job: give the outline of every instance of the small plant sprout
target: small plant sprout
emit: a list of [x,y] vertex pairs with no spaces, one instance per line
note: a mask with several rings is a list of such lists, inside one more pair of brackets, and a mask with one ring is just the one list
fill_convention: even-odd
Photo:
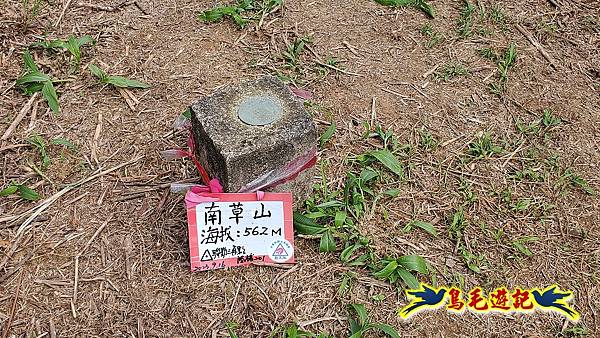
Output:
[[516,61],[516,46],[514,42],[509,45],[509,46],[505,52],[503,57],[498,64],[498,68],[501,82],[506,82],[508,78],[508,70],[512,68]]
[[18,193],[22,199],[31,201],[35,201],[40,199],[40,195],[32,189],[23,184],[16,184],[12,182],[5,188],[0,191],[0,197],[3,197]]
[[491,156],[498,153],[502,151],[501,147],[494,144],[489,133],[484,133],[479,136],[472,142],[468,146],[467,154],[475,158],[476,159],[480,159]]
[[460,62],[448,62],[441,70],[437,70],[434,74],[436,79],[443,79],[444,81],[448,81],[453,78],[459,76],[464,76],[469,74],[469,70]]
[[464,200],[463,205],[466,206],[472,205],[478,199],[477,195],[471,188],[471,184],[467,181],[461,178],[460,184],[458,190],[463,197]]
[[429,22],[427,23],[421,27],[420,32],[424,35],[428,37],[428,40],[425,45],[428,49],[435,47],[437,44],[444,40],[444,35],[438,32],[435,32],[432,27],[430,23]]
[[414,289],[418,288],[419,284],[418,280],[410,271],[426,274],[428,273],[428,268],[426,262],[421,256],[413,255],[405,255],[407,256],[402,256],[396,259],[390,258],[385,258],[379,261],[376,266],[380,269],[373,272],[373,276],[379,279],[388,280],[391,284],[395,284],[398,280],[402,280],[410,289]]
[[560,125],[562,121],[561,120],[560,118],[555,116],[552,110],[548,109],[544,109],[543,112],[542,120],[542,124],[547,128],[548,128]]
[[357,274],[350,271],[347,271],[343,273],[343,277],[338,290],[338,293],[340,297],[344,297],[351,290],[352,286],[352,282],[356,279],[357,275]]
[[528,210],[530,206],[532,203],[531,199],[527,198],[523,199],[521,199],[516,202],[512,207],[511,210],[514,212],[522,212]]
[[528,124],[524,123],[523,121],[517,120],[516,123],[516,127],[519,132],[525,135],[537,135],[541,130],[546,137],[548,132],[552,128],[558,126],[562,123],[561,119],[555,115],[553,111],[549,109],[543,109],[542,117]]
[[144,89],[150,87],[150,85],[136,80],[132,80],[121,76],[115,76],[109,75],[104,71],[95,65],[91,64],[87,67],[93,75],[99,79],[101,83],[108,84],[116,87],[125,88],[140,88]]
[[226,17],[230,18],[242,29],[246,27],[250,22],[257,21],[261,21],[269,14],[274,12],[283,5],[283,0],[264,0],[260,1],[250,0],[240,0],[236,5],[228,6],[221,6],[201,12],[198,16],[199,21],[214,23],[222,21]]
[[419,131],[420,137],[420,147],[424,149],[425,150],[434,150],[438,147],[438,142],[436,138],[428,131],[423,129]]
[[373,301],[379,303],[377,302],[382,302],[385,298],[386,297],[382,294],[378,294],[371,297],[371,298]]
[[506,16],[501,8],[497,6],[493,6],[490,12],[490,18],[495,24],[502,25],[506,24]]
[[22,0],[22,22],[26,28],[30,26],[34,19],[38,16],[42,9],[44,4],[48,1],[44,0]]
[[76,152],[78,148],[72,143],[68,140],[63,138],[57,138],[53,139],[47,144],[43,137],[35,134],[29,138],[28,142],[35,147],[38,151],[40,155],[42,163],[41,169],[44,170],[49,166],[51,162],[50,158],[48,154],[48,146],[51,145],[60,145],[65,147],[70,150]]
[[38,42],[32,44],[32,47],[42,47],[48,50],[67,50],[72,56],[72,63],[78,67],[80,63],[81,59],[81,47],[87,45],[92,45],[97,42],[91,37],[87,35],[77,38],[72,35],[66,40],[59,40],[61,39]]
[[525,135],[536,135],[540,130],[540,125],[539,121],[534,121],[528,124],[524,123],[523,121],[517,120],[515,124],[516,127],[519,132]]
[[457,30],[460,37],[464,38],[469,37],[473,34],[473,15],[476,9],[474,5],[467,0],[464,0],[464,7],[460,15],[457,26]]
[[462,241],[463,235],[464,230],[468,224],[465,218],[464,212],[462,208],[459,208],[452,217],[452,220],[448,228],[449,238],[458,242]]
[[222,6],[201,12],[197,18],[201,21],[214,23],[219,22],[225,17],[230,17],[240,28],[244,28],[248,24],[248,20],[246,18],[242,17],[242,13],[246,11],[254,8],[252,0],[241,0],[237,5],[231,6]]
[[541,172],[539,168],[533,168],[527,167],[525,168],[517,171],[513,174],[508,177],[510,178],[519,181],[527,180],[533,182],[543,182],[545,179],[545,173]]
[[517,251],[526,256],[532,256],[533,254],[529,248],[527,247],[526,243],[531,242],[538,241],[539,239],[538,237],[532,236],[526,236],[515,240],[511,243],[513,248]]
[[437,232],[434,226],[430,223],[418,220],[413,220],[406,224],[406,225],[403,230],[405,232],[409,232],[413,230],[411,229],[418,228],[419,228],[426,232],[435,237],[437,236]]
[[330,140],[335,132],[336,128],[336,124],[332,121],[330,125],[326,130],[321,136],[319,140],[319,144],[322,149],[326,143]]
[[584,192],[590,195],[596,195],[595,191],[591,188],[588,182],[580,176],[573,172],[572,168],[567,168],[557,184],[564,182],[569,182],[572,186],[581,188]]
[[480,273],[482,271],[482,267],[489,265],[483,254],[474,254],[464,246],[460,246],[459,250],[463,260],[467,266],[470,270],[476,273]]
[[229,321],[225,323],[226,328],[228,332],[229,338],[239,338],[239,337],[236,332],[237,328],[238,328],[238,324],[232,321]]
[[379,4],[392,7],[412,7],[417,8],[421,10],[426,13],[429,17],[434,18],[435,16],[435,12],[433,8],[427,1],[423,0],[374,0]]
[[514,65],[516,61],[516,57],[517,53],[515,44],[513,41],[506,50],[504,54],[501,58],[496,57],[495,60],[497,62],[498,72],[499,81],[490,83],[489,88],[492,93],[498,96],[502,95],[506,89],[506,85],[508,78],[508,72]]
[[379,125],[375,126],[375,131],[371,133],[371,129],[369,125],[366,125],[365,128],[366,130],[365,137],[376,137],[380,139],[383,143],[383,149],[395,149],[399,144],[399,143],[393,132],[393,130],[389,129],[385,130]]
[[349,306],[349,310],[351,317],[349,318],[350,326],[350,338],[363,338],[367,331],[374,330],[378,330],[382,332],[386,335],[393,338],[400,338],[400,336],[396,330],[391,326],[387,324],[375,323],[371,323],[367,313],[366,309],[363,304],[352,304]]
[[495,53],[493,49],[489,48],[484,48],[480,50],[479,51],[479,55],[494,62],[497,62],[498,58],[497,54]]
[[300,55],[304,50],[306,45],[312,43],[312,38],[308,36],[304,36],[306,37],[297,38],[293,43],[288,45],[285,52],[283,50],[283,57],[286,63],[288,68],[296,70],[298,69],[300,59]]
[[333,69],[337,74],[341,69],[341,61],[332,56],[328,56],[324,63],[319,61],[316,62],[317,66],[316,70],[318,73],[321,79],[325,78]]
[[60,111],[56,90],[53,84],[53,80],[47,75],[41,72],[37,66],[28,50],[25,50],[23,54],[24,66],[24,74],[16,81],[16,85],[21,87],[25,93],[29,95],[41,91],[49,106],[54,113],[59,113]]
[[[466,219],[462,206],[453,215],[449,226],[448,227],[448,234],[450,239],[454,241],[463,261],[472,272],[480,273],[483,266],[489,265],[486,260],[485,256],[482,254],[474,254],[470,248],[465,244],[464,234],[465,230],[469,223]],[[474,247],[473,243],[470,247]]]
[[301,330],[295,323],[290,325],[277,328],[274,332],[271,333],[270,338],[276,338],[274,337],[281,338],[332,338],[325,333],[321,333],[317,334],[312,332]]
[[400,178],[404,178],[404,167],[399,161],[397,157],[390,151],[386,149],[382,149],[380,150],[376,150],[366,153],[367,158],[374,158],[382,164],[388,169],[395,174]]

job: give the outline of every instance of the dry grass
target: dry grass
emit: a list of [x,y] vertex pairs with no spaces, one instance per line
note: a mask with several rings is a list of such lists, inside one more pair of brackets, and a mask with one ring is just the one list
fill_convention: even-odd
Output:
[[[27,230],[16,234],[25,217],[17,217],[36,205],[13,196],[0,198],[0,321],[9,336],[227,336],[226,321],[236,322],[240,337],[265,337],[279,326],[299,321],[312,331],[325,331],[336,336],[347,336],[347,303],[364,303],[375,321],[392,324],[405,336],[567,336],[574,325],[554,314],[457,316],[440,311],[422,314],[405,323],[395,313],[406,301],[403,293],[361,271],[350,292],[342,297],[337,293],[344,272],[353,270],[340,264],[337,254],[320,254],[314,240],[296,239],[298,264],[289,270],[259,267],[189,274],[185,215],[182,197],[168,193],[168,183],[195,177],[192,166],[161,161],[158,152],[182,143],[185,136],[169,134],[171,123],[189,104],[218,87],[278,70],[297,75],[296,81],[315,94],[313,101],[326,108],[317,111],[319,121],[333,119],[339,128],[320,159],[331,163],[326,174],[332,187],[341,186],[347,168],[343,158],[381,145],[376,139],[364,140],[362,122],[371,120],[393,130],[400,142],[412,144],[414,151],[402,160],[411,168],[408,181],[399,186],[401,194],[388,203],[378,205],[358,227],[371,240],[378,254],[419,254],[427,259],[439,284],[452,284],[464,279],[464,285],[540,287],[555,283],[575,292],[574,306],[582,315],[577,327],[600,332],[600,204],[597,196],[587,195],[577,187],[557,185],[566,168],[571,168],[598,192],[599,149],[600,9],[594,1],[574,1],[558,9],[545,0],[527,2],[494,1],[508,17],[505,27],[477,19],[494,34],[458,38],[456,27],[462,4],[432,0],[438,16],[431,21],[415,9],[389,9],[371,1],[287,1],[283,12],[269,15],[260,26],[239,30],[230,21],[204,25],[194,18],[214,2],[160,2],[148,0],[106,11],[119,2],[101,1],[95,9],[73,0],[58,25],[64,3],[54,2],[26,25],[19,1],[7,0],[0,8],[0,132],[5,131],[29,99],[13,86],[21,71],[21,51],[41,34],[63,38],[88,34],[99,40],[95,47],[83,49],[82,68],[94,62],[113,74],[122,74],[154,85],[150,90],[131,91],[138,103],[115,89],[102,86],[85,70],[70,73],[65,56],[55,57],[35,49],[35,60],[57,78],[73,80],[58,84],[62,113],[54,116],[40,99],[7,140],[0,143],[2,188],[13,180],[30,185],[48,199],[68,184],[135,159],[142,158],[66,193],[36,218]],[[41,178],[30,166],[41,158],[26,140],[34,132],[48,139],[64,136],[78,146],[78,153],[51,147],[52,163]],[[480,49],[491,48],[500,56],[513,40],[517,47],[517,61],[508,73],[507,87],[500,97],[489,92],[489,83],[498,81],[496,65],[478,54]],[[462,204],[468,224],[464,237],[466,249],[482,258],[481,273],[469,271],[448,232],[449,219]],[[505,150],[489,158],[462,163],[469,145],[480,132],[488,132]],[[538,120],[547,107],[563,120],[544,135],[524,135],[516,130],[515,122]],[[313,41],[300,57],[298,71],[287,69],[281,53],[298,37],[311,36]],[[433,67],[441,68],[452,60],[465,65],[470,74],[436,82]],[[402,233],[403,225],[415,218],[433,222],[440,235],[436,239],[418,231]],[[446,38],[431,48],[420,30],[427,21]],[[509,176],[529,167],[547,175],[543,180],[512,180]],[[556,70],[515,24],[519,23],[555,59]],[[434,151],[418,147],[422,130],[427,130],[440,142]],[[529,257],[516,251],[511,243],[529,235],[540,239],[526,244],[533,254]],[[514,204],[523,199],[555,208],[514,211]],[[340,61],[333,68],[321,65],[331,56]],[[468,204],[463,185],[478,197]],[[511,190],[512,201],[504,202],[501,192]],[[500,229],[505,233],[498,241],[489,234]],[[380,294],[386,298],[378,304],[371,297]],[[376,103],[376,116],[372,116],[372,97]],[[384,221],[383,207],[391,216]]]

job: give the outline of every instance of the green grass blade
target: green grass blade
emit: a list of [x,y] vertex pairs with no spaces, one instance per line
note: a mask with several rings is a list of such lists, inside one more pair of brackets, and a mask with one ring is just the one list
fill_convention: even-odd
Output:
[[404,170],[402,164],[398,160],[395,155],[386,149],[381,150],[374,150],[368,154],[374,157],[385,166],[390,170],[397,175],[402,178],[404,177]]
[[29,138],[28,142],[32,145],[39,149],[45,149],[46,145],[44,139],[40,136],[38,134],[34,134]]
[[336,228],[339,228],[343,226],[346,220],[347,215],[346,212],[338,211],[335,215],[334,224]]
[[108,76],[106,72],[105,72],[94,64],[90,64],[89,66],[88,64],[88,69],[90,70],[91,74],[101,80],[99,81],[105,82],[105,81],[107,77]]
[[403,6],[407,6],[413,3],[413,0],[376,0],[374,1],[382,5],[389,6],[399,6],[397,7]]
[[368,317],[366,309],[364,305],[362,304],[350,304],[350,307],[351,311],[355,312],[358,316],[360,326],[363,327],[368,323]]
[[234,21],[240,28],[244,28],[248,23],[249,22],[240,15],[241,14],[236,13],[232,13],[230,16]]
[[344,249],[340,255],[340,260],[344,263],[349,263],[353,253],[362,247],[362,245],[358,243],[354,243],[356,244],[349,246]]
[[435,18],[435,12],[433,8],[430,4],[425,1],[421,0],[417,0],[416,2],[416,6],[426,13],[426,14],[432,18]]
[[32,82],[27,84],[23,87],[23,90],[26,95],[31,95],[34,93],[39,92],[42,90],[44,83],[42,82]]
[[66,49],[73,55],[75,63],[77,63],[78,64],[81,58],[81,54],[78,41],[74,36],[69,36],[68,41],[67,39]]
[[77,151],[77,147],[70,141],[68,139],[62,138],[55,138],[50,141],[50,144],[55,145],[61,145],[66,147],[70,150],[73,151]]
[[400,336],[397,331],[396,329],[389,325],[387,324],[376,323],[368,325],[383,332],[389,336],[393,338],[400,338]]
[[341,207],[345,205],[341,202],[336,200],[331,200],[333,201],[328,201],[320,204],[315,207],[325,209],[335,207]]
[[17,85],[21,85],[29,83],[45,82],[50,81],[50,80],[49,76],[38,71],[37,71],[26,74],[21,77],[22,78],[17,79],[16,83]]
[[321,236],[320,245],[320,252],[332,252],[336,250],[336,243],[331,231],[327,231]]
[[32,201],[38,200],[40,199],[40,195],[36,192],[28,187],[24,185],[17,185],[17,188],[21,197],[24,199]]
[[336,130],[336,124],[332,121],[330,126],[327,129],[321,136],[319,140],[320,147],[323,147],[331,138],[335,132]]
[[198,17],[199,20],[205,22],[209,22],[213,23],[218,22],[224,17],[224,12],[220,9],[222,8],[216,8],[218,9],[213,9],[201,12]]
[[85,36],[78,38],[77,41],[78,46],[80,47],[87,44],[92,44],[93,46],[96,42],[96,40],[91,37],[92,36],[86,35]]
[[435,237],[436,235],[437,237],[437,232],[433,225],[430,223],[417,220],[415,220],[409,223],[410,226],[415,226],[422,229],[423,230]]
[[293,217],[294,227],[296,231],[300,234],[307,235],[315,235],[324,233],[328,229],[316,223],[311,219],[297,212],[294,212]]
[[32,57],[29,51],[30,50],[25,49],[25,51],[23,53],[23,59],[25,68],[29,70],[29,72],[33,73],[34,72],[39,72],[39,70]]
[[411,273],[404,269],[400,268],[396,270],[397,275],[399,276],[408,287],[410,289],[418,289],[419,287],[419,282],[417,278]]
[[48,44],[48,48],[51,49],[67,49],[67,42],[66,42],[62,40],[53,40],[55,41],[50,41]]
[[55,113],[59,113],[60,111],[57,94],[54,87],[52,82],[50,81],[46,81],[43,86],[42,89],[42,94],[47,101],[49,106],[52,110]]
[[396,197],[400,194],[400,190],[398,189],[390,189],[383,192],[383,194],[384,194],[391,197]]
[[382,5],[394,7],[406,7],[408,6],[415,7],[423,11],[432,18],[436,17],[435,16],[435,12],[432,6],[424,0],[376,0],[374,1]]
[[394,260],[392,260],[382,269],[378,271],[373,273],[373,276],[380,279],[385,279],[389,277],[397,268],[399,263]]
[[415,255],[405,255],[407,256],[402,256],[397,260],[398,264],[409,270],[416,271],[424,274],[428,273],[428,270],[426,262],[421,256]]
[[16,191],[17,193],[18,187],[15,185],[11,184],[6,188],[0,191],[0,197],[4,197],[15,193]]

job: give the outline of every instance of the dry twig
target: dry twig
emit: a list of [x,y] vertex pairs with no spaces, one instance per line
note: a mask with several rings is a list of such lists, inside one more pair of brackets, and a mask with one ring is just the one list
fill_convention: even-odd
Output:
[[29,100],[23,107],[5,132],[1,138],[1,140],[6,140],[22,120],[25,116],[31,109],[31,107],[37,97],[39,93],[37,92],[33,94]]
[[73,0],[67,0],[67,1],[63,7],[63,9],[57,21],[54,26],[54,27],[58,27],[58,26],[62,20],[66,11],[70,5],[72,1]]
[[10,328],[15,316],[17,302],[19,297],[20,290],[23,278],[23,270],[20,274],[19,281],[15,290],[15,296],[11,307],[9,319],[5,325],[4,330],[2,336],[2,338],[4,338],[8,337],[8,333],[10,332]]
[[528,39],[531,44],[535,46],[538,50],[550,63],[556,70],[558,67],[556,62],[537,40],[523,27],[519,24],[516,24],[516,28]]
[[89,8],[95,10],[110,12],[114,12],[124,7],[130,6],[131,5],[135,5],[144,15],[148,15],[147,11],[145,11],[137,1],[125,1],[115,6],[108,6],[89,3],[79,3],[78,2],[77,7],[82,7]]
[[[117,170],[125,166],[129,165],[138,161],[145,156],[141,156],[121,164],[114,167],[97,173],[72,184],[67,186],[61,190],[57,193],[47,199],[34,208],[29,210],[28,212],[33,211],[33,214],[22,223],[18,229],[16,235],[18,236],[26,231],[33,220],[63,195],[80,186],[99,177],[107,174]],[[18,216],[20,217],[24,215]]]
[[349,75],[360,77],[364,77],[364,75],[347,71],[344,70],[339,68],[332,65],[327,64],[317,60],[316,63],[324,67],[326,67],[334,70],[344,74]]

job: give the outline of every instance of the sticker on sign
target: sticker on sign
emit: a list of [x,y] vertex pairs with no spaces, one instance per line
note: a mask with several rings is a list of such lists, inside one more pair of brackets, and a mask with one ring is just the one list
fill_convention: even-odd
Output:
[[207,193],[205,197],[213,197],[215,201],[203,202],[187,210],[190,250],[190,261],[192,271],[200,271],[244,265],[248,265],[254,262],[275,263],[294,263],[292,200],[291,193],[265,193],[261,200],[257,200],[257,195],[252,193],[245,194]]

